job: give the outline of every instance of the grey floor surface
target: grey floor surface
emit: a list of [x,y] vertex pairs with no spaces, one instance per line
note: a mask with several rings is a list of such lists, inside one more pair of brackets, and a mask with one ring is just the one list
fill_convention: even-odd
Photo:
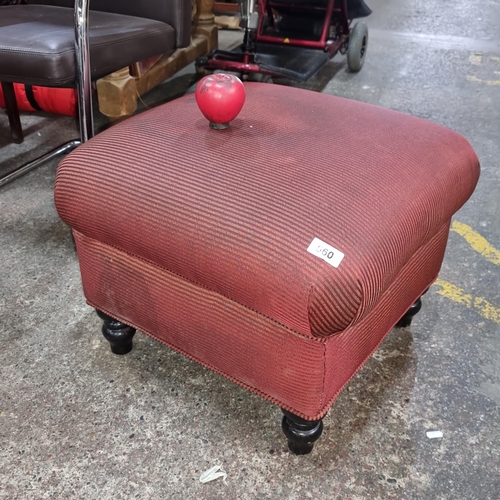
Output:
[[[78,265],[68,228],[58,219],[53,202],[55,161],[0,190],[0,499],[402,499],[500,499],[500,127],[500,1],[369,0],[374,13],[368,20],[371,35],[366,64],[360,74],[347,73],[345,58],[338,56],[303,87],[368,102],[428,119],[458,131],[470,141],[482,162],[482,175],[474,196],[456,215],[439,284],[432,287],[410,329],[393,330],[376,353],[342,393],[324,420],[325,430],[312,455],[296,457],[288,452],[280,427],[280,409],[138,333],[133,352],[123,357],[114,356],[99,332],[101,323],[82,297]],[[27,138],[23,146],[10,144],[6,115],[0,111],[0,169],[5,170],[77,135],[73,119],[42,114],[22,114]],[[192,66],[143,98],[150,107],[186,92],[196,80]],[[200,473],[220,463],[228,474],[227,482],[199,483]],[[442,439],[428,439],[426,431],[441,430]],[[237,35],[221,33],[222,43],[231,43]],[[332,135],[341,124],[332,123]]]

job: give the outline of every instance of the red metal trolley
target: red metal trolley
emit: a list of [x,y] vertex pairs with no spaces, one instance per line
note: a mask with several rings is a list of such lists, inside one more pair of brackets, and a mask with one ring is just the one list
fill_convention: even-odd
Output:
[[359,22],[351,26],[352,20],[367,16],[372,12],[362,0],[258,0],[258,9],[255,9],[255,0],[240,0],[240,10],[245,31],[243,44],[231,51],[215,50],[206,57],[199,58],[196,63],[198,68],[239,72],[243,75],[253,73],[287,77],[299,80],[307,80],[338,52],[347,55],[347,63],[350,70],[356,72],[362,68],[366,54],[368,39],[368,30],[365,22]]

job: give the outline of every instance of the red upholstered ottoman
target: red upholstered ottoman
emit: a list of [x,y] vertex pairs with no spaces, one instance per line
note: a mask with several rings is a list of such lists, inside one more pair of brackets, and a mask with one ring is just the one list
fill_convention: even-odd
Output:
[[322,431],[321,419],[345,385],[396,323],[407,326],[420,307],[420,297],[436,278],[443,260],[451,217],[472,194],[479,175],[478,161],[469,144],[460,135],[427,121],[366,104],[297,89],[255,83],[246,85],[247,101],[239,116],[226,131],[211,130],[191,94],[116,125],[72,152],[58,167],[54,200],[60,215],[74,230],[85,296],[104,320],[103,331],[115,353],[129,352],[136,328],[285,409],[283,428],[293,452],[307,454]]

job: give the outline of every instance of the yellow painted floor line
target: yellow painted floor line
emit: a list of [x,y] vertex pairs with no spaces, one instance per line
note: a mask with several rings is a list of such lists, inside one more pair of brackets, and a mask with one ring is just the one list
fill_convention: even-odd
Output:
[[485,238],[475,231],[469,226],[463,223],[454,220],[451,226],[451,230],[457,233],[463,237],[475,251],[482,255],[486,259],[496,265],[500,265],[500,252],[491,245]]
[[436,291],[437,293],[448,298],[457,303],[465,305],[467,308],[476,310],[483,317],[496,323],[500,324],[500,308],[493,305],[481,297],[474,297],[473,295],[465,293],[465,290],[449,282],[439,279],[433,284],[442,289]]
[[466,79],[471,82],[481,83],[492,86],[500,85],[500,79],[498,80],[484,80],[477,77],[473,75],[466,75]]
[[480,65],[482,61],[482,55],[480,54],[471,54],[469,57],[469,62],[474,65]]

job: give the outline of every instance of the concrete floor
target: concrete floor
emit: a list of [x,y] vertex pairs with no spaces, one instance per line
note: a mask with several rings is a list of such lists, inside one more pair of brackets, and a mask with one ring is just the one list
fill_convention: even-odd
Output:
[[[280,409],[138,333],[132,353],[123,357],[113,356],[99,331],[101,323],[82,295],[78,266],[68,228],[58,218],[53,203],[54,162],[5,187],[0,193],[0,499],[344,499],[500,499],[500,253],[500,209],[500,1],[369,0],[374,13],[368,20],[371,36],[365,68],[357,75],[346,72],[345,58],[338,56],[305,87],[384,106],[435,121],[462,133],[475,148],[482,163],[482,176],[474,196],[454,218],[460,228],[469,227],[468,240],[453,230],[438,285],[433,286],[411,328],[392,331],[382,345],[338,399],[324,420],[325,431],[311,456],[295,457],[288,452],[280,427]],[[5,169],[77,135],[73,119],[38,114],[21,116],[27,136],[24,146],[10,145],[6,115],[0,112],[0,168]],[[192,67],[144,98],[150,106],[185,92],[195,80]],[[200,473],[220,463],[228,474],[227,482],[199,483]],[[442,430],[443,439],[428,439],[428,430]],[[236,35],[222,33],[221,38],[227,45]]]

